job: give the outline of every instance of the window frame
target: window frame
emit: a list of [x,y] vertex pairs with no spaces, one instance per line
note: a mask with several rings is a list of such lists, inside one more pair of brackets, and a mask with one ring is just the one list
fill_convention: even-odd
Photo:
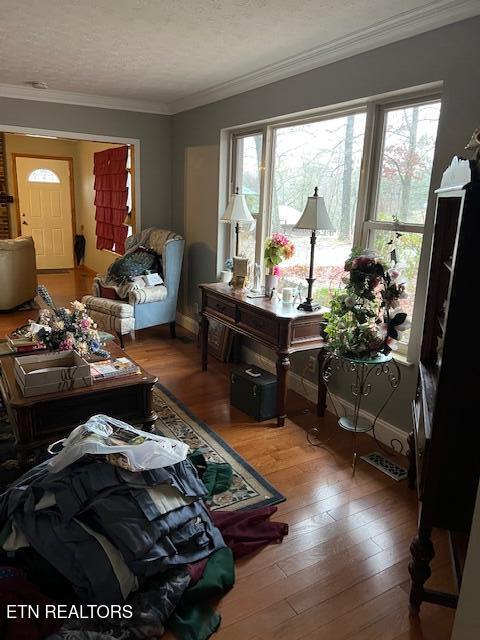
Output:
[[[238,156],[237,152],[239,140],[249,137],[260,135],[262,139],[262,147],[261,162],[259,166],[259,209],[258,213],[252,213],[256,223],[255,232],[255,261],[263,266],[262,249],[264,240],[266,236],[264,227],[265,215],[264,217],[265,205],[265,201],[264,196],[265,192],[266,140],[266,127],[255,128],[238,131],[232,133],[230,141],[230,163],[228,193],[228,201],[234,193],[238,185],[237,172],[238,168],[237,163]],[[230,248],[235,246],[235,226],[230,224],[229,243]]]
[[[380,184],[382,157],[388,111],[442,101],[441,86],[419,90],[412,90],[385,97],[379,97],[359,101],[347,107],[322,108],[316,112],[305,115],[283,117],[253,126],[242,127],[229,130],[229,148],[228,199],[235,192],[237,169],[237,148],[239,139],[254,135],[262,135],[262,161],[260,169],[260,188],[259,213],[254,215],[256,220],[255,259],[261,265],[262,277],[264,272],[263,253],[264,241],[271,231],[273,184],[276,132],[282,128],[327,120],[348,115],[362,113],[366,114],[364,138],[352,246],[369,246],[375,230],[384,230],[394,232],[419,233],[423,236],[418,265],[422,265],[424,253],[430,250],[430,246],[426,246],[427,218],[423,224],[398,222],[376,221],[375,216]],[[399,343],[398,353],[405,358],[408,363],[418,361],[420,336],[421,332],[413,329],[415,325],[423,320],[418,310],[424,308],[423,286],[419,286],[428,276],[419,270],[416,294],[412,314],[412,331],[408,344]],[[234,247],[234,230],[232,226],[230,237],[230,247]],[[431,170],[429,194],[432,188],[433,161]]]
[[[358,231],[359,246],[372,247],[375,230],[404,233],[419,233],[422,237],[419,259],[420,266],[422,254],[425,250],[425,234],[426,218],[423,224],[398,221],[380,221],[375,218],[380,189],[382,162],[385,140],[388,112],[399,109],[441,102],[441,93],[437,92],[382,101],[370,105],[370,114],[367,110],[367,127],[371,136],[370,147],[369,169],[364,188],[365,205],[363,216],[356,219],[360,227]],[[418,360],[418,340],[413,339],[411,334],[408,344],[399,342],[397,353],[405,357],[411,362]],[[419,305],[423,305],[423,297],[418,295],[416,291],[411,320],[412,328],[415,321],[419,321],[418,312]],[[431,183],[432,171],[430,177],[429,194],[432,187]],[[417,276],[417,291],[420,278]]]

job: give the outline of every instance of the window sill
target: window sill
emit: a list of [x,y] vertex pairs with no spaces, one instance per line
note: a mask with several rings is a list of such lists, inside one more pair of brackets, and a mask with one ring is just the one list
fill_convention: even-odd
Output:
[[409,368],[416,366],[417,364],[416,362],[412,362],[407,359],[407,355],[405,354],[392,352],[392,355],[397,363],[402,366]]

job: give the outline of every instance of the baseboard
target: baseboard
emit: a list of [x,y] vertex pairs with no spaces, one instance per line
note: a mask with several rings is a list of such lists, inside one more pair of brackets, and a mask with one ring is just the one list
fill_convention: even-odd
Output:
[[198,334],[198,322],[191,317],[183,314],[177,311],[176,316],[176,322],[181,326],[189,331],[194,334]]
[[[399,451],[401,443],[401,451],[405,454],[408,450],[407,439],[408,433],[383,419],[378,419],[376,425],[376,436],[379,441],[387,446],[391,446],[392,441],[395,441],[395,449]],[[288,377],[288,387],[315,404],[317,400],[317,385],[291,370]],[[243,360],[256,365],[272,373],[276,373],[276,365],[272,359],[261,355],[247,347],[243,346],[242,351]],[[176,319],[178,324],[194,334],[198,334],[198,322],[190,316],[177,312]],[[337,410],[342,407],[349,412],[353,409],[353,405],[339,396],[332,394],[332,398],[327,397],[327,409],[332,413],[336,413],[331,400],[336,404]],[[367,411],[361,410],[361,417],[373,422],[374,416]]]
[[[400,450],[401,443],[401,453],[406,453],[408,449],[407,441],[408,433],[382,419],[378,419],[375,426],[376,436],[379,441],[387,446],[391,446],[393,440],[394,444],[395,450]],[[288,377],[288,387],[311,402],[316,404],[317,400],[317,385],[294,372],[290,371]],[[244,360],[249,363],[254,364],[272,373],[276,373],[276,366],[273,360],[265,356],[259,354],[247,347],[242,346],[242,355]],[[342,407],[347,412],[353,411],[353,405],[339,396],[331,394],[331,398],[327,396],[327,410],[335,415],[335,409],[332,405],[332,399],[337,407],[337,411]],[[373,421],[374,417],[371,413],[361,410],[360,416],[368,420]],[[372,432],[368,432],[368,435],[372,436]]]

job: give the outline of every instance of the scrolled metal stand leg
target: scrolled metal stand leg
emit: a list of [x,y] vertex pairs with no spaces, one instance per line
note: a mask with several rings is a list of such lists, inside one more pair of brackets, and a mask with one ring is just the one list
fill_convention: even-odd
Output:
[[353,449],[352,472],[352,476],[355,474],[358,455],[357,448],[357,431],[362,398],[364,393],[365,374],[365,368],[364,365],[356,369],[355,389],[354,394],[356,397],[354,408],[353,423],[354,428],[353,437]]

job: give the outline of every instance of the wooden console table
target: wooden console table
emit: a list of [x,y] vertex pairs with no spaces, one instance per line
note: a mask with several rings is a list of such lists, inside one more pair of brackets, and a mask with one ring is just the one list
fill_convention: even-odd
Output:
[[[320,349],[318,356],[319,360],[317,370],[321,372],[324,342],[322,338],[325,308],[315,312],[298,311],[295,305],[265,298],[249,298],[245,291],[235,291],[228,285],[222,283],[200,284],[202,292],[201,335],[201,353],[202,369],[206,371],[208,362],[208,335],[209,319],[214,319],[241,335],[261,343],[275,351],[278,384],[277,399],[277,426],[283,426],[286,418],[287,375],[290,368],[290,357],[292,353],[314,349]],[[323,382],[319,374],[317,411],[318,415],[324,415],[326,403],[326,394]]]

